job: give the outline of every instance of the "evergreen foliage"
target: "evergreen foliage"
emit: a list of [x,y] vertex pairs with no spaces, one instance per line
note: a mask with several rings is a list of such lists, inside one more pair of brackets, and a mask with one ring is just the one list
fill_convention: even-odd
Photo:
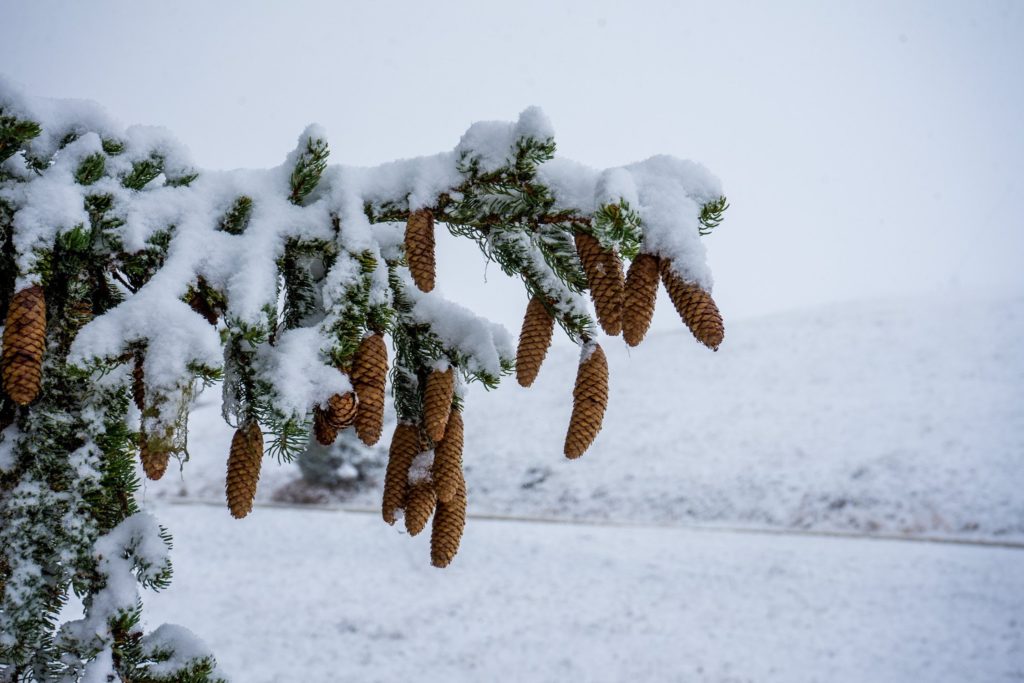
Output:
[[[555,140],[539,110],[527,110],[516,124],[476,123],[453,153],[368,169],[327,167],[328,144],[317,128],[307,129],[284,168],[246,174],[205,176],[190,166],[172,140],[127,131],[61,101],[41,107],[0,81],[0,314],[7,314],[14,292],[39,285],[47,303],[41,390],[34,402],[20,408],[3,396],[0,421],[0,682],[93,680],[205,682],[223,680],[212,655],[180,627],[165,626],[144,634],[139,589],[164,590],[171,580],[170,534],[137,505],[139,447],[187,461],[187,413],[196,386],[222,380],[224,418],[235,427],[258,425],[267,435],[266,453],[286,461],[307,448],[316,406],[352,388],[347,376],[360,343],[368,333],[388,334],[394,349],[391,383],[396,412],[403,424],[422,424],[426,379],[432,371],[453,368],[457,379],[452,408],[462,409],[461,382],[478,382],[490,390],[514,369],[514,349],[501,330],[432,292],[420,292],[410,276],[400,234],[412,211],[427,210],[455,236],[475,240],[485,258],[522,281],[527,300],[536,297],[571,339],[592,350],[598,332],[585,297],[589,285],[574,246],[574,234],[586,232],[619,258],[656,251],[685,279],[706,288],[710,278],[693,239],[718,225],[727,206],[715,179],[701,168],[655,158],[636,172],[661,174],[676,194],[639,200],[634,189],[594,200],[597,171],[555,164]],[[73,590],[86,607],[82,618],[61,624],[59,614]],[[667,227],[647,217],[671,215],[673,211],[644,212],[659,200],[676,210],[679,222]],[[444,514],[464,521],[465,490]],[[61,110],[52,121],[36,113]],[[450,547],[436,565],[452,561]]]

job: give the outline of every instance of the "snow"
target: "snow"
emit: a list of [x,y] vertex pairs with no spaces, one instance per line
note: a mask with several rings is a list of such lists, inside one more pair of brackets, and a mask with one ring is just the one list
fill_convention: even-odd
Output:
[[160,505],[157,511],[177,526],[174,588],[147,601],[149,620],[188,622],[216,654],[221,668],[236,681],[494,681],[646,681],[896,683],[1018,680],[1024,672],[1024,550],[942,544],[820,538],[639,527],[569,526],[469,519],[459,556],[447,570],[429,566],[429,533],[413,538],[389,528],[374,514],[263,509],[239,523],[219,508]]
[[[555,345],[530,390],[506,381],[498,392],[475,392],[463,408],[466,430],[464,456],[472,509],[477,512],[566,518],[701,523],[900,534],[1024,540],[1024,357],[1016,351],[1024,332],[1024,295],[974,297],[945,295],[940,297],[853,303],[730,323],[730,340],[717,354],[710,354],[685,331],[651,334],[639,348],[629,350],[615,340],[600,340],[609,363],[610,393],[604,428],[584,458],[568,463],[561,455],[579,355],[579,347]],[[181,476],[145,484],[146,499],[182,496],[220,502],[231,430],[221,424],[214,390],[209,390],[192,416],[191,459]],[[298,476],[295,468],[265,467],[257,499],[269,500],[276,489]],[[380,486],[345,502],[356,507],[377,508]],[[672,306],[662,295],[658,307]]]
[[262,376],[270,381],[275,391],[275,405],[286,415],[293,415],[301,419],[312,404],[326,404],[331,395],[348,393],[352,388],[348,377],[335,368],[327,365],[321,350],[322,338],[316,328],[297,328],[280,333],[277,346],[262,346],[258,360]]

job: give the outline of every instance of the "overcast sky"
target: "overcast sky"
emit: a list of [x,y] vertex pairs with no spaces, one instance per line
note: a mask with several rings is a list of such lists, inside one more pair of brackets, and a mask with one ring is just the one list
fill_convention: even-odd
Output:
[[[715,295],[727,319],[881,295],[987,289],[1024,291],[1024,2],[800,2],[796,3],[560,2],[279,2],[0,2],[0,71],[39,95],[95,99],[123,122],[166,125],[188,146],[201,167],[213,168],[277,166],[308,122],[326,126],[334,162],[364,165],[450,149],[473,120],[514,118],[526,105],[540,105],[553,121],[560,154],[594,166],[620,165],[663,152],[703,162],[722,179],[732,206],[722,227],[707,240],[716,281]],[[440,250],[442,291],[517,330],[525,296],[494,267],[485,270],[475,246],[443,241]],[[655,325],[662,328],[679,324],[663,299]]]

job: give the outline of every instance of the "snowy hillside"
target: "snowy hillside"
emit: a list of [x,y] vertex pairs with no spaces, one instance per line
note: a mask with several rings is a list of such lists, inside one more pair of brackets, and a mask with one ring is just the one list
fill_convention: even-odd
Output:
[[[620,340],[604,339],[613,387],[604,429],[588,455],[572,463],[560,455],[569,414],[576,353],[572,347],[553,347],[534,387],[524,391],[510,378],[495,393],[473,388],[466,407],[466,463],[471,512],[659,522],[700,522],[876,532],[1023,539],[1024,531],[1024,296],[939,298],[848,304],[727,324],[726,342],[716,355],[697,345],[686,331],[653,334],[632,352]],[[206,395],[192,419],[191,459],[181,475],[146,484],[146,496],[220,500],[230,432],[219,417],[219,396]],[[293,465],[279,467],[267,461],[258,497],[266,501],[299,474]],[[380,487],[338,501],[352,506],[377,507]]]

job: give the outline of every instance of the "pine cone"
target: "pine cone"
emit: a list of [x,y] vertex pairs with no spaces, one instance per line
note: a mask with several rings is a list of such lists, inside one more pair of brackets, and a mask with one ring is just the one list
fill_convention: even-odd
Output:
[[454,395],[455,377],[454,369],[450,366],[446,371],[433,370],[428,376],[424,393],[424,422],[427,434],[434,443],[441,441],[444,436]]
[[393,525],[397,519],[396,512],[405,507],[408,490],[408,473],[413,460],[420,451],[421,440],[418,426],[406,423],[399,423],[396,427],[389,450],[389,460],[386,470],[382,506],[382,515],[385,522]]
[[433,566],[440,568],[448,566],[458,551],[465,524],[467,501],[465,483],[461,481],[457,491],[450,503],[438,502],[433,520],[431,538],[431,558]]
[[622,332],[622,311],[624,299],[624,279],[622,261],[613,251],[603,249],[597,239],[589,234],[578,232],[575,236],[576,249],[586,274],[592,298],[600,325],[608,335],[616,336]]
[[443,438],[436,446],[434,459],[432,467],[432,477],[438,500],[448,504],[454,497],[460,484],[463,480],[462,463],[462,456],[464,437],[463,419],[459,410],[452,409]]
[[41,286],[35,285],[18,291],[11,300],[7,314],[3,337],[2,362],[2,375],[4,391],[19,405],[27,405],[35,399],[40,390],[42,362],[45,344],[46,322],[46,305],[44,291]]
[[679,315],[697,340],[713,350],[717,350],[724,338],[724,327],[721,315],[711,295],[695,283],[686,282],[673,271],[671,262],[667,259],[661,259],[661,276],[669,295]]
[[564,450],[566,457],[573,459],[580,457],[593,442],[601,428],[608,398],[608,367],[605,355],[599,344],[595,344],[589,351],[584,347],[585,358],[580,363],[573,394],[574,401],[572,414],[566,438]]
[[623,336],[628,345],[636,347],[641,342],[650,326],[654,314],[659,278],[658,257],[648,254],[640,254],[633,261],[628,271],[625,287],[625,299],[623,311]]
[[550,345],[555,321],[540,298],[535,296],[530,300],[524,317],[517,350],[516,363],[516,376],[520,386],[529,387],[535,380]]
[[417,535],[425,526],[435,509],[436,499],[434,488],[430,481],[425,480],[414,484],[409,487],[404,517],[406,529],[411,536]]
[[161,479],[165,473],[169,463],[170,453],[160,439],[150,439],[145,432],[140,432],[140,459],[147,478],[154,481]]
[[344,394],[334,394],[328,400],[328,404],[325,411],[325,416],[332,426],[337,430],[344,429],[352,425],[356,418],[358,402],[354,392],[347,392]]
[[132,375],[132,395],[134,403],[141,413],[145,407],[144,357],[142,351],[137,351],[134,355],[134,365]]
[[357,349],[352,366],[350,377],[357,399],[357,410],[354,424],[359,438],[367,445],[375,445],[380,438],[382,431],[386,380],[388,368],[387,348],[382,335],[374,334],[364,338]]
[[317,442],[325,446],[331,446],[337,438],[338,430],[331,421],[328,412],[318,407],[314,411],[314,434]]
[[263,453],[263,435],[258,423],[252,422],[237,429],[233,437],[227,466],[226,491],[227,502],[232,516],[236,518],[243,518],[251,511],[260,474],[260,470]]
[[435,247],[434,218],[430,209],[420,209],[409,214],[405,234],[405,252],[411,274],[416,285],[422,292],[429,292],[434,288],[436,267],[435,262]]

